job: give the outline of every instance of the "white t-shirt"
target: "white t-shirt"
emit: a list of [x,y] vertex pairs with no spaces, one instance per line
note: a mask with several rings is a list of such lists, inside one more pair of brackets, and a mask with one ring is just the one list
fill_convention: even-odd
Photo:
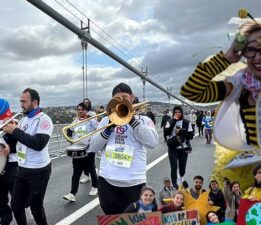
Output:
[[[95,130],[96,130],[97,127],[99,123],[96,119],[92,119],[84,123],[82,123],[76,126],[71,128],[71,129],[73,133],[72,137],[74,140],[79,138],[86,134],[87,134]],[[88,137],[86,138],[79,142],[81,143],[88,144],[90,140],[90,137]],[[77,123],[81,121],[82,120],[78,118],[74,120],[73,123]]]
[[[18,164],[20,167],[31,168],[41,168],[46,166],[50,163],[50,159],[49,155],[48,148],[49,143],[40,151],[35,150],[30,148],[19,142],[17,144],[17,148]],[[40,112],[40,113],[31,118],[25,117],[21,120],[20,120],[18,124],[18,128],[22,130],[26,133],[31,135],[40,134],[46,134],[50,136],[50,138],[53,130],[53,125],[52,121],[49,116],[42,112]]]
[[[96,152],[104,147],[102,154],[100,165],[100,176],[104,177],[109,182],[116,186],[131,186],[146,182],[147,151],[144,147],[154,148],[158,142],[158,135],[153,122],[149,117],[140,115],[140,116],[137,115],[134,117],[140,121],[140,125],[133,129],[129,124],[121,126],[116,126],[108,139],[104,139],[99,132],[92,137],[89,151],[93,151]],[[105,117],[100,121],[98,128],[102,127],[108,124],[109,118]]]

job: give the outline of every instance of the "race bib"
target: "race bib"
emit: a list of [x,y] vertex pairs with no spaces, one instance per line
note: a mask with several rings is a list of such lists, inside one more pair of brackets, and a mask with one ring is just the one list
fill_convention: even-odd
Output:
[[123,167],[130,168],[133,158],[134,148],[129,146],[116,144],[114,145],[108,145],[106,146],[105,155],[106,160],[112,165],[120,167]]
[[26,155],[26,146],[22,145],[19,143],[17,147],[17,153],[18,163],[23,164],[25,163]]

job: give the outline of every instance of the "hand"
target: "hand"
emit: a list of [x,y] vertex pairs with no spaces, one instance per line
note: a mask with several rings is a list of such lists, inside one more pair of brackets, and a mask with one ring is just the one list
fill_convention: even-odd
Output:
[[214,202],[210,200],[209,199],[208,204],[211,206],[215,205],[214,204]]
[[239,62],[242,56],[242,52],[236,48],[236,44],[235,43],[236,41],[234,40],[230,47],[224,55],[227,60],[231,63],[235,63]]
[[248,200],[252,201],[256,201],[257,199],[257,198],[253,196],[250,196],[249,195]]
[[0,147],[0,154],[1,156],[5,156],[5,157],[9,155],[10,151],[9,145],[0,144],[0,145],[4,147],[1,149]]
[[1,129],[7,133],[12,134],[15,129],[17,126],[14,122],[13,123],[9,123]]
[[113,123],[109,120],[108,124],[111,124],[111,125],[106,128],[106,129],[104,130],[109,131],[107,132],[111,134],[114,130],[116,126],[117,125],[113,124],[110,123]]

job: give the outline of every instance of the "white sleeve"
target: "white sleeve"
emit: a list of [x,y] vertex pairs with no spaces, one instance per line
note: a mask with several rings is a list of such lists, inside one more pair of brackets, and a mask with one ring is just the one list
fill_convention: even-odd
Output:
[[158,143],[159,137],[157,132],[155,128],[155,126],[153,122],[149,117],[145,116],[141,116],[138,120],[140,121],[140,124],[136,127],[134,129],[134,135],[137,141],[138,141],[147,147],[152,148],[154,148]]
[[192,125],[190,121],[188,127],[188,132],[193,132]]
[[[103,149],[106,144],[108,140],[109,139],[105,139],[100,133],[104,131],[102,130],[92,135],[90,143],[90,148],[89,146],[88,152],[97,152]],[[108,117],[104,117],[100,122],[97,127],[97,129],[101,128],[108,124],[109,120]]]
[[50,136],[51,136],[53,129],[53,125],[52,121],[49,116],[45,115],[43,115],[40,119],[38,127],[36,133],[45,134],[49,135]]
[[90,121],[91,125],[94,130],[97,129],[99,122],[95,119],[91,119]]

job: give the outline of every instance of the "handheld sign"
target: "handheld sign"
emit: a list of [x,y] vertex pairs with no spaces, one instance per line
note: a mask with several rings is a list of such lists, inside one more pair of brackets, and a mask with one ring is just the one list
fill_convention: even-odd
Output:
[[198,210],[183,210],[185,211],[180,211],[176,212],[166,213],[162,214],[162,217],[163,225],[179,225],[183,224],[190,225],[200,225],[199,219],[199,215]]
[[162,213],[160,212],[148,212],[146,213],[131,213],[127,214],[107,215],[98,215],[97,218],[98,225],[163,225],[162,222]]

